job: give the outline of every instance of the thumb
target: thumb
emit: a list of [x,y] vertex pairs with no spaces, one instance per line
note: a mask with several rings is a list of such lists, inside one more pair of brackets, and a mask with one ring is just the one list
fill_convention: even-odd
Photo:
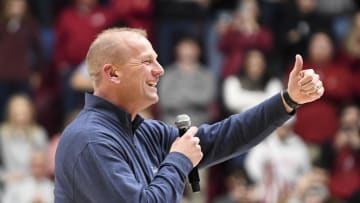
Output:
[[303,68],[303,60],[301,55],[299,53],[298,55],[297,53],[295,62],[292,72],[293,74],[298,75]]

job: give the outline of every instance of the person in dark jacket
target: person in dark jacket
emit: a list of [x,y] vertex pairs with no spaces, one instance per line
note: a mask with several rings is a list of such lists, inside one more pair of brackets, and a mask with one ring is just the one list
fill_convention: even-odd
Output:
[[39,86],[41,81],[41,72],[44,64],[42,47],[40,40],[40,34],[37,23],[32,17],[28,11],[28,5],[26,0],[5,0],[0,2],[2,8],[0,14],[0,120],[4,119],[6,114],[5,103],[13,94],[20,93],[24,93],[32,96],[35,91]]
[[302,70],[302,59],[300,55],[296,56],[296,62],[289,78],[288,89],[277,94],[255,107],[241,114],[234,115],[220,122],[210,125],[205,124],[198,127],[191,127],[181,138],[175,127],[156,120],[145,120],[138,115],[140,111],[159,101],[156,87],[160,77],[164,74],[164,70],[157,60],[157,55],[143,30],[127,28],[113,28],[102,32],[95,40],[90,47],[86,59],[94,88],[94,92],[85,94],[85,106],[74,121],[66,128],[61,136],[55,159],[55,203],[62,203],[143,202],[180,202],[186,181],[186,177],[195,165],[201,168],[210,166],[242,153],[258,143],[293,115],[298,104],[304,104],[318,99],[324,94],[324,89],[318,75],[312,70]]

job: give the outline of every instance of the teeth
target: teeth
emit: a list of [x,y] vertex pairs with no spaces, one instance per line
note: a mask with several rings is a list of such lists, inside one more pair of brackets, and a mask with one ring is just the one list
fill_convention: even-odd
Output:
[[156,87],[157,83],[149,82],[148,85],[152,87]]

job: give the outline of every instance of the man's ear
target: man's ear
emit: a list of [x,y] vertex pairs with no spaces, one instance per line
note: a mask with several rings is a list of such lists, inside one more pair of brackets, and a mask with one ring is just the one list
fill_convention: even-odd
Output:
[[103,70],[105,78],[110,81],[114,83],[120,83],[121,76],[122,74],[120,70],[115,66],[110,64],[106,64],[103,66]]

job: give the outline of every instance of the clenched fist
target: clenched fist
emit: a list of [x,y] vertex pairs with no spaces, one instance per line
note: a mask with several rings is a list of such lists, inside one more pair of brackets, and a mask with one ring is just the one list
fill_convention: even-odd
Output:
[[190,159],[190,160],[193,164],[194,168],[199,163],[203,156],[201,149],[200,143],[200,139],[197,137],[195,137],[196,133],[197,133],[198,129],[197,127],[192,127],[181,137],[177,138],[171,147],[170,152],[178,152],[183,154]]

